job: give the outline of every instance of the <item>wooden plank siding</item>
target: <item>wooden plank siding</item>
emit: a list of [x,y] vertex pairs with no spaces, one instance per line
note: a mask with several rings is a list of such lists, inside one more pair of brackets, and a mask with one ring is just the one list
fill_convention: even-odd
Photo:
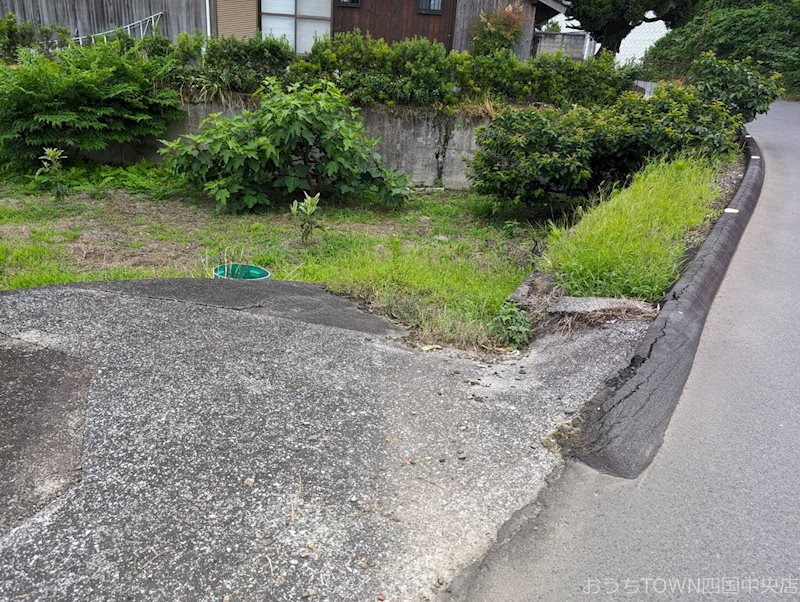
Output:
[[442,15],[417,14],[418,0],[361,0],[361,7],[352,7],[338,6],[336,0],[334,0],[333,33],[349,31],[358,28],[364,33],[370,33],[373,37],[382,38],[389,42],[416,36],[426,37],[444,43],[447,48],[452,48],[453,36],[453,25],[459,0],[443,0]]
[[[160,23],[160,30],[166,35],[174,37],[181,32],[192,32],[206,33],[205,12],[205,0],[138,0],[134,2],[127,0],[0,0],[0,14],[4,15],[8,12],[12,12],[20,19],[45,24],[61,24],[68,28],[75,37],[89,35],[106,31],[116,26],[121,26],[143,19],[160,12],[164,13]],[[215,3],[212,2],[212,16]],[[253,19],[257,18],[253,9]]]
[[217,18],[217,35],[224,36],[232,35],[242,38],[257,35],[260,27],[260,10],[258,0],[217,0],[216,14]]

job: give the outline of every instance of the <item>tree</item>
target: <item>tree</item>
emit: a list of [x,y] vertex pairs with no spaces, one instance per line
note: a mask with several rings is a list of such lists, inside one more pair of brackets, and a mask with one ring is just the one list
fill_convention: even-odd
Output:
[[572,5],[567,12],[567,16],[578,21],[582,29],[591,33],[594,39],[602,45],[602,50],[618,53],[623,40],[634,28],[644,22],[664,21],[668,28],[678,27],[688,22],[699,8],[704,4],[703,0],[573,0]]

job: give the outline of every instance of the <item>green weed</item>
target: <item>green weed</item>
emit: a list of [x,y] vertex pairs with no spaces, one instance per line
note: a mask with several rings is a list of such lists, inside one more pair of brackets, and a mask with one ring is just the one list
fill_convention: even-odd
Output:
[[629,297],[653,301],[658,299],[677,278],[687,251],[687,236],[715,215],[712,205],[718,194],[714,167],[708,159],[683,159],[668,162],[660,161],[651,163],[635,177],[628,188],[613,191],[605,201],[586,211],[573,229],[554,227],[548,241],[548,250],[541,264],[554,273],[557,282],[572,295],[591,296]]

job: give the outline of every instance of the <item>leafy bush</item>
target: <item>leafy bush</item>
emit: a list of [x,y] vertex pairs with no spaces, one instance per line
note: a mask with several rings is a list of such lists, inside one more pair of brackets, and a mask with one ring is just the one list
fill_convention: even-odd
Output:
[[341,201],[368,196],[385,203],[401,203],[409,193],[407,178],[386,168],[374,148],[377,141],[368,137],[357,111],[349,106],[347,99],[333,84],[292,85],[285,91],[276,79],[270,78],[265,83],[259,109],[230,117],[213,116],[205,122],[200,132],[165,144],[171,168],[199,185],[216,200],[218,209],[236,212],[262,205],[268,205],[285,197],[297,197],[300,192],[317,193]]
[[648,50],[643,61],[644,76],[652,79],[685,77],[691,72],[692,64],[704,51],[714,51],[718,57],[728,60],[742,60],[752,56],[754,66],[760,69],[763,75],[769,76],[774,70],[783,73],[782,84],[790,97],[800,97],[800,4],[800,0],[765,1],[761,0],[726,2],[718,0],[713,8],[702,12],[685,26],[670,31]]
[[18,22],[14,14],[9,11],[4,18],[0,19],[0,60],[9,63],[16,63],[20,48],[33,48],[48,55],[57,45],[66,43],[69,33],[65,28],[58,26],[43,26],[28,21]]
[[713,165],[707,160],[681,158],[670,162],[660,161],[652,163],[636,175],[628,188],[613,191],[607,200],[588,210],[572,229],[554,228],[548,242],[548,249],[542,261],[542,267],[554,273],[556,282],[572,295],[589,296],[631,297],[652,301],[657,300],[676,279],[686,256],[688,234],[713,216],[712,204],[718,193]]
[[731,112],[741,115],[745,122],[751,121],[757,114],[766,112],[782,91],[778,83],[781,75],[764,76],[758,70],[750,57],[740,61],[726,61],[718,58],[711,52],[701,54],[700,58],[693,63],[691,79],[704,98],[713,101],[721,101]]
[[140,143],[145,137],[162,135],[169,123],[183,116],[178,92],[160,87],[169,71],[169,63],[163,59],[147,57],[136,48],[123,52],[119,40],[83,47],[72,45],[57,52],[53,59],[40,55],[28,56],[15,68],[0,65],[0,161],[34,161],[44,147],[61,147],[72,157],[82,151],[102,151],[110,143]]
[[741,119],[733,115],[718,101],[707,101],[695,88],[664,85],[649,100],[633,92],[625,93],[610,107],[593,109],[574,107],[566,112],[534,108],[506,111],[478,131],[477,140],[479,149],[469,164],[469,175],[476,191],[513,203],[550,202],[554,195],[583,195],[602,182],[624,179],[639,169],[648,157],[673,156],[690,150],[706,156],[724,155],[736,149],[736,135],[741,125]]
[[604,181],[611,182],[625,178],[639,169],[647,159],[663,156],[674,156],[691,150],[705,156],[724,156],[738,149],[736,138],[743,122],[739,117],[730,113],[721,102],[707,100],[695,88],[670,84],[662,84],[656,88],[652,97],[647,99],[633,92],[624,93],[612,106],[598,111],[592,126],[593,155],[591,160],[592,186]]
[[530,341],[533,335],[532,322],[531,318],[523,311],[513,304],[506,303],[500,310],[492,323],[492,331],[500,344],[507,345],[517,349],[526,346]]
[[478,151],[469,164],[469,174],[476,192],[516,202],[524,201],[529,202],[550,198],[550,193],[579,194],[587,188],[591,177],[590,164],[592,150],[586,120],[592,116],[583,108],[564,113],[550,109],[509,110],[498,115],[488,127],[479,128],[477,135]]
[[473,54],[478,55],[492,54],[499,50],[512,49],[523,36],[523,29],[525,22],[525,15],[522,3],[518,0],[493,13],[482,12],[473,27],[470,47]]

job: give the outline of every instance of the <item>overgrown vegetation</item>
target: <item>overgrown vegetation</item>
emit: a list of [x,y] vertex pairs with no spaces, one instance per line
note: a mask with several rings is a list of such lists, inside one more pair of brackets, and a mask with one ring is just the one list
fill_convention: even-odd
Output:
[[500,310],[492,323],[492,329],[499,342],[504,345],[514,348],[521,348],[527,346],[533,335],[533,324],[530,316],[513,304],[506,303]]
[[587,210],[573,229],[554,228],[548,241],[548,249],[541,265],[554,273],[557,283],[572,295],[589,296],[627,297],[656,301],[677,278],[686,258],[689,234],[719,212],[712,205],[719,192],[716,182],[716,171],[710,160],[681,158],[671,161],[657,161],[649,164],[635,176],[629,187],[615,190],[595,206]]
[[505,111],[477,133],[479,149],[470,163],[470,174],[475,191],[493,196],[503,203],[550,203],[564,197],[584,196],[604,182],[611,183],[628,178],[650,157],[673,156],[692,150],[706,157],[729,153],[737,148],[736,136],[742,123],[741,118],[730,113],[720,101],[710,100],[693,87],[662,85],[649,100],[632,92],[624,94],[612,106],[594,109],[575,107],[566,112],[535,108]]
[[647,52],[643,61],[644,76],[652,79],[684,77],[691,72],[692,65],[704,52],[713,51],[719,58],[740,61],[752,56],[753,65],[768,77],[774,70],[783,74],[782,83],[788,97],[800,98],[800,0],[715,0],[707,2],[706,7],[687,24],[670,32],[658,41]]
[[690,79],[704,98],[710,101],[720,101],[733,113],[740,115],[746,123],[750,121],[758,114],[766,112],[782,91],[778,83],[781,76],[777,72],[767,76],[761,74],[750,57],[736,62],[717,59],[713,52],[702,53],[700,58],[693,63]]
[[[284,205],[267,212],[234,215],[214,213],[213,206],[193,195],[156,201],[150,197],[169,183],[169,171],[142,164],[133,168],[69,168],[64,173],[73,193],[59,204],[48,194],[28,196],[40,189],[36,183],[0,193],[0,289],[85,280],[186,276],[207,277],[215,265],[235,260],[267,267],[275,278],[319,283],[338,293],[350,295],[412,327],[420,341],[471,348],[504,345],[491,327],[505,300],[529,271],[538,238],[521,215],[515,232],[508,231],[501,220],[487,218],[487,199],[461,193],[444,193],[412,197],[400,211],[376,211],[368,206],[324,206],[325,230],[303,245],[298,234],[298,226]],[[135,183],[143,193],[134,195],[117,189]]]
[[340,203],[369,199],[384,205],[400,205],[408,196],[411,182],[407,177],[386,167],[374,148],[377,141],[368,137],[358,112],[350,107],[344,95],[332,84],[291,85],[286,91],[274,78],[266,81],[258,109],[230,117],[214,116],[207,120],[199,132],[164,144],[170,167],[177,173],[200,186],[216,201],[218,210],[237,212],[300,196],[302,192],[322,195]]
[[67,42],[69,34],[66,28],[58,26],[44,26],[27,21],[19,22],[14,14],[10,12],[0,19],[0,61],[10,64],[16,63],[21,51],[34,50],[43,54],[50,54],[54,48]]
[[116,40],[84,47],[72,45],[58,52],[55,60],[40,54],[25,54],[17,66],[0,65],[0,162],[32,165],[45,147],[60,147],[71,157],[86,152],[103,150],[111,143],[128,143],[143,144],[147,138],[162,135],[169,123],[183,116],[178,93],[161,85],[169,73],[170,66],[166,60],[146,56],[135,48],[125,50],[121,41]]
[[522,37],[525,20],[524,8],[520,0],[516,0],[505,7],[490,13],[482,12],[473,27],[471,32],[470,51],[476,55],[490,55],[501,50],[512,50]]

